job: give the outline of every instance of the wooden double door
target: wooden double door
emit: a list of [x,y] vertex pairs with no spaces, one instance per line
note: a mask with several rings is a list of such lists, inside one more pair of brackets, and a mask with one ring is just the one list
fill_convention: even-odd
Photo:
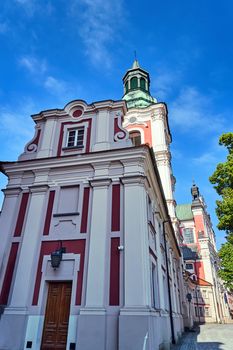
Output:
[[69,317],[70,313],[70,307],[72,287],[72,282],[50,282],[49,284],[47,301],[43,332],[41,346],[41,350],[66,350]]

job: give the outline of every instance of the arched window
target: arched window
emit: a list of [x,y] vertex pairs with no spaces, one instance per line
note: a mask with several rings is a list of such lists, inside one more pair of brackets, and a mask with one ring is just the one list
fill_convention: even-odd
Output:
[[140,78],[140,87],[141,89],[146,90],[146,80],[144,78]]
[[129,82],[127,81],[125,85],[126,94],[128,92],[129,88]]
[[131,131],[129,134],[129,136],[131,140],[133,145],[135,146],[139,146],[141,143],[141,133],[138,131]]
[[138,88],[138,81],[137,77],[133,77],[130,81],[130,83],[131,89],[135,89]]

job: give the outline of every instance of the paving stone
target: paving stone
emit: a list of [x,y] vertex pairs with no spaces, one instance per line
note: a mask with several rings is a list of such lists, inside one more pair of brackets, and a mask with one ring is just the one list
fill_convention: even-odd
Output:
[[201,325],[196,332],[189,332],[185,333],[181,340],[179,344],[173,346],[171,350],[233,350],[233,324],[209,324],[205,325]]

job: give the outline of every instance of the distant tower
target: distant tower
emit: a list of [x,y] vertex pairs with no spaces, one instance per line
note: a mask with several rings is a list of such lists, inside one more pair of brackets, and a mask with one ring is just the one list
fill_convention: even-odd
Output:
[[178,240],[182,239],[181,238],[178,227],[175,211],[176,201],[175,203],[174,197],[175,179],[172,173],[171,159],[171,155],[169,146],[171,142],[171,135],[169,127],[167,107],[165,103],[158,103],[156,99],[150,95],[150,80],[149,73],[140,67],[137,59],[135,59],[132,67],[126,73],[123,78],[124,90],[124,94],[123,98],[127,103],[128,111],[123,122],[128,131],[133,144],[136,146],[140,144],[149,144],[153,149],[164,192],[168,207],[169,212]]
[[194,182],[191,189],[191,191],[193,202],[199,199],[199,189]]

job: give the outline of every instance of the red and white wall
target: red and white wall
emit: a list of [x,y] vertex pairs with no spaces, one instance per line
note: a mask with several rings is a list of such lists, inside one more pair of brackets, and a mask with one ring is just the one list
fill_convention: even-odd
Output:
[[[9,179],[7,187],[0,222],[2,229],[0,252],[1,273],[0,278],[0,301],[5,307],[0,323],[1,330],[0,347],[13,350],[26,349],[27,341],[31,341],[33,350],[40,349],[49,281],[72,281],[72,291],[67,344],[76,343],[76,349],[112,350],[132,348],[141,350],[143,341],[148,333],[148,349],[155,349],[163,345],[168,347],[170,342],[170,330],[166,267],[163,236],[163,223],[168,214],[160,181],[154,170],[154,166],[148,146],[133,147],[122,124],[126,109],[124,101],[104,101],[88,105],[83,101],[73,101],[62,110],[49,110],[33,116],[36,126],[35,137],[26,146],[18,161],[2,163],[2,169]],[[176,339],[182,333],[181,296],[181,260],[172,227],[168,224],[166,230],[167,243],[169,254],[169,278],[172,296],[175,335]],[[67,140],[70,130],[84,128],[83,147],[67,147]],[[164,165],[158,170],[168,175],[161,178],[169,184],[164,190],[172,211],[173,200],[170,181],[170,163],[163,159]],[[60,267],[54,271],[51,266],[51,253],[61,246],[66,248]],[[159,124],[166,119],[153,111]],[[158,143],[156,152],[162,152],[163,144]],[[149,133],[144,136],[151,138],[153,144],[153,137]],[[11,336],[11,328],[16,336]]]

